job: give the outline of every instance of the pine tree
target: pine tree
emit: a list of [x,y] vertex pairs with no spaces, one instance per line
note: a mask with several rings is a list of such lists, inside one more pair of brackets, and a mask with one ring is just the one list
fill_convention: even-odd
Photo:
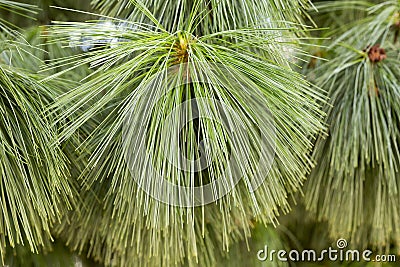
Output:
[[95,266],[290,266],[285,262],[259,262],[255,253],[267,244],[274,249],[312,247],[323,249],[339,238],[346,238],[356,248],[391,249],[392,245],[398,246],[399,169],[400,105],[400,1],[270,1],[184,0],[180,1],[96,0],[89,2],[39,0],[28,3],[0,0],[0,97],[1,191],[0,250],[3,263],[12,266],[72,266],[76,264]]

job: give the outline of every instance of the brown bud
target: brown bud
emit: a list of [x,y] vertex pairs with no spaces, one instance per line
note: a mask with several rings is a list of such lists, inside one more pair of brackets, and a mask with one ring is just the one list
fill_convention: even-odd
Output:
[[380,44],[376,44],[370,48],[368,52],[368,56],[371,62],[376,63],[382,61],[387,58],[385,50],[382,48],[380,48]]

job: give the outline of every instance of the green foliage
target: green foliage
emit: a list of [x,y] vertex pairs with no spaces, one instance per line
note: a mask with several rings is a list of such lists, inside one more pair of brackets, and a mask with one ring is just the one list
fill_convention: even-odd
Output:
[[1,148],[0,172],[1,180],[1,221],[0,230],[2,234],[1,253],[3,254],[7,239],[11,246],[18,244],[27,244],[32,251],[37,251],[39,246],[44,244],[47,239],[51,239],[50,228],[66,211],[70,207],[70,199],[72,195],[71,188],[67,179],[68,169],[64,156],[57,144],[56,137],[56,130],[51,124],[50,119],[43,116],[43,109],[53,101],[54,93],[44,86],[38,83],[35,78],[6,65],[0,65],[0,74],[1,118],[0,122]]
[[398,181],[400,157],[398,145],[400,136],[399,120],[400,116],[400,100],[399,41],[395,42],[395,25],[399,20],[400,1],[387,1],[377,5],[367,4],[363,17],[349,29],[345,28],[339,36],[337,30],[333,34],[335,41],[331,48],[332,58],[315,70],[318,85],[329,90],[330,103],[326,108],[328,114],[329,138],[321,138],[317,141],[314,154],[318,164],[313,171],[306,187],[306,205],[317,214],[318,218],[329,220],[332,236],[351,238],[352,243],[362,246],[372,245],[377,247],[390,246],[391,242],[398,244],[399,239],[397,226],[399,221],[398,207],[400,202]]
[[93,7],[98,10],[103,14],[114,17],[123,17],[135,22],[150,23],[151,21],[146,15],[141,8],[137,8],[137,4],[143,5],[168,31],[173,32],[183,28],[189,22],[191,15],[200,22],[201,26],[197,27],[195,34],[206,34],[218,32],[226,30],[253,27],[260,28],[271,25],[271,23],[283,25],[288,22],[302,22],[305,9],[309,6],[310,2],[306,0],[284,1],[276,1],[266,0],[254,1],[248,0],[240,1],[218,0],[201,1],[193,0],[176,1],[170,0],[161,2],[153,0],[148,1],[132,0],[113,1],[103,0],[92,0]]
[[[74,45],[85,48],[87,38],[94,38],[97,47],[84,54],[59,60],[53,64],[73,71],[77,66],[89,64],[95,71],[83,84],[60,98],[54,105],[61,121],[68,121],[60,135],[61,141],[80,134],[83,126],[93,128],[80,147],[80,155],[88,155],[88,166],[81,175],[84,188],[91,188],[84,196],[83,207],[70,217],[71,224],[63,224],[59,234],[75,232],[68,239],[75,249],[87,250],[95,259],[104,260],[107,265],[124,265],[134,260],[139,265],[171,264],[186,261],[190,264],[213,264],[217,256],[229,247],[232,242],[249,236],[253,217],[263,223],[276,222],[276,216],[289,210],[287,195],[297,191],[312,165],[308,155],[312,148],[311,138],[323,128],[321,121],[323,116],[316,101],[324,99],[323,93],[317,88],[313,88],[299,75],[290,69],[290,60],[281,49],[296,52],[297,40],[285,41],[281,36],[299,29],[294,27],[282,29],[278,35],[276,28],[243,28],[196,36],[194,32],[204,32],[204,20],[197,21],[198,10],[193,8],[186,26],[170,34],[155,17],[148,16],[158,28],[141,23],[124,22],[123,27],[102,26],[101,21],[81,23],[60,23],[51,29],[60,42],[70,42],[69,36],[81,36]],[[233,135],[233,139],[229,139],[229,133],[216,124],[202,122],[199,131],[193,122],[185,129],[185,143],[173,139],[179,128],[179,124],[166,124],[167,116],[179,105],[193,98],[217,99],[239,114],[244,124],[249,125],[269,116],[264,107],[268,107],[276,123],[276,158],[264,184],[252,194],[250,183],[256,179],[257,173],[248,173],[240,185],[214,204],[193,209],[175,207],[161,204],[144,193],[132,176],[153,181],[159,178],[147,171],[147,165],[156,162],[157,169],[165,171],[170,182],[192,186],[214,180],[220,173],[230,183],[235,183],[227,174],[232,171],[227,158],[221,158],[207,173],[201,172],[194,177],[195,167],[188,172],[182,172],[169,164],[164,153],[178,153],[170,148],[187,146],[190,158],[197,157],[198,140],[219,140],[212,150],[227,155],[226,143],[230,143],[232,150],[238,151],[246,145],[240,136]],[[140,154],[132,154],[138,163],[135,174],[130,170],[125,155],[134,144],[132,138],[149,135],[154,136],[146,148],[154,158],[147,158]],[[252,87],[237,87],[223,76],[226,68],[250,82]],[[205,114],[219,109],[214,102],[209,100],[204,107],[197,102],[200,114]],[[256,149],[246,156],[250,166],[256,166],[259,155]],[[255,136],[261,131],[267,134],[266,125],[260,124],[256,131],[247,125],[248,132]],[[169,81],[166,87],[152,81],[157,73]],[[186,86],[182,80],[196,80],[200,75],[206,82]],[[126,134],[122,132],[128,116],[134,116]],[[145,133],[140,133],[144,122],[149,125]],[[219,114],[214,113],[216,120],[223,121]],[[63,72],[59,72],[45,80],[50,80]],[[115,38],[122,40],[115,43],[109,41]],[[249,96],[256,98],[262,105],[255,102]],[[108,20],[116,25],[119,20]],[[138,9],[148,12],[139,4]],[[143,248],[142,244],[149,244],[149,248]],[[154,104],[155,109],[146,110]]]
[[[27,4],[14,1],[5,0],[1,0],[0,3],[0,11],[10,13],[17,14],[17,15],[25,17],[30,18],[35,14],[38,9],[35,6]],[[0,17],[0,31],[4,32],[8,34],[14,34],[13,30],[16,26],[12,23],[2,17]]]
[[[291,266],[283,262],[258,262],[256,253],[266,245],[273,249],[325,249],[341,238],[345,238],[355,247],[390,251],[392,245],[399,245],[399,211],[400,115],[400,0],[377,1],[271,1],[184,0],[180,1],[98,0],[86,1],[35,0],[19,1],[0,0],[0,206],[0,253],[4,263],[11,266],[75,266],[84,264],[77,256],[97,261],[87,266]],[[322,266],[363,266],[366,264],[326,262]],[[181,187],[168,191],[158,183],[161,176],[163,181]],[[307,210],[290,202],[288,198],[304,201]],[[207,184],[212,185],[210,193],[196,189]],[[191,205],[207,199],[214,200],[206,206]],[[296,266],[321,266],[307,262]],[[326,29],[311,31],[315,24]],[[188,165],[182,158],[195,162]],[[179,110],[183,106],[191,112]]]

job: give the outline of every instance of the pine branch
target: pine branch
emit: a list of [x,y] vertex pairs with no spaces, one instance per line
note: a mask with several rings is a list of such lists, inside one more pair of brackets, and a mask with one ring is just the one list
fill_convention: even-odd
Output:
[[359,20],[357,25],[335,38],[346,43],[332,48],[333,58],[330,62],[321,64],[315,71],[318,85],[329,90],[330,104],[326,109],[328,113],[329,135],[327,139],[320,138],[316,144],[314,155],[318,163],[311,175],[306,188],[306,201],[309,209],[313,210],[319,219],[326,219],[330,223],[332,236],[336,238],[352,238],[352,243],[365,247],[370,244],[375,247],[389,247],[392,241],[397,244],[399,235],[396,225],[400,219],[398,215],[399,203],[399,187],[398,183],[400,156],[399,150],[400,124],[400,97],[399,44],[392,41],[394,33],[391,28],[400,6],[398,1],[388,1],[369,8],[367,17]]
[[[71,216],[72,225],[64,224],[58,233],[69,233],[68,241],[75,249],[88,250],[90,255],[109,264],[123,265],[134,260],[139,264],[150,265],[180,263],[185,259],[192,265],[198,261],[212,262],[215,253],[208,248],[215,245],[226,251],[233,241],[249,236],[253,217],[263,223],[276,222],[276,216],[289,210],[287,196],[298,191],[312,164],[308,154],[312,148],[311,138],[324,128],[321,122],[323,115],[317,101],[324,102],[324,95],[318,88],[313,88],[299,75],[290,69],[291,64],[282,47],[297,49],[296,40],[289,44],[276,31],[290,31],[296,29],[252,28],[229,30],[199,36],[195,36],[196,26],[190,27],[192,32],[182,29],[174,33],[146,24],[110,20],[106,22],[60,23],[52,29],[62,43],[70,43],[70,36],[81,36],[75,39],[76,47],[90,46],[86,53],[59,60],[49,67],[63,67],[67,71],[88,63],[95,72],[80,86],[62,96],[51,108],[60,115],[59,122],[67,121],[60,136],[61,141],[76,138],[76,133],[84,128],[93,128],[80,148],[89,161],[88,166],[81,175],[83,186],[91,189],[83,194],[84,201],[80,209]],[[233,151],[240,156],[239,167],[245,175],[242,182],[214,204],[195,208],[185,206],[187,202],[179,202],[183,208],[163,204],[149,196],[138,184],[145,183],[153,195],[162,194],[157,185],[156,174],[147,171],[152,164],[169,182],[185,185],[190,188],[215,181],[220,176],[226,186],[235,182],[229,174],[234,172],[229,162],[229,154]],[[200,114],[209,114],[220,123],[226,120],[231,127],[235,127],[234,118],[219,107],[214,101],[221,101],[238,115],[247,132],[254,140],[254,146],[249,145],[238,131],[229,131],[217,123],[196,120],[192,112],[186,115],[190,123],[180,132],[179,117],[172,117],[172,122],[168,122],[168,115],[180,105],[193,99],[197,100],[187,108],[197,109]],[[259,123],[273,117],[275,122],[276,157],[265,181],[256,192],[252,192],[252,184],[259,179],[255,165],[262,155],[255,141],[261,133],[273,139],[267,124]],[[187,158],[197,158],[201,140],[216,140],[204,148],[214,152],[208,156],[212,163],[207,171],[196,171],[199,166],[189,165],[186,173],[168,163],[167,156],[178,159],[179,147],[184,148]],[[135,147],[136,141],[145,143],[149,154],[143,156]],[[183,81],[196,81],[200,76],[207,82],[188,85]],[[46,79],[50,80],[65,72],[61,72]],[[196,99],[208,98],[206,104]],[[125,156],[131,152],[131,161]],[[227,76],[226,69],[230,70],[231,76]],[[143,243],[150,245],[143,249]]]
[[58,147],[49,145],[56,142],[56,130],[43,115],[44,106],[53,101],[52,92],[29,76],[17,69],[4,65],[0,65],[0,111],[2,115],[0,121],[0,152],[1,200],[2,212],[0,216],[2,223],[0,227],[3,236],[0,248],[3,257],[7,237],[9,244],[13,247],[18,244],[26,244],[33,252],[37,252],[39,247],[45,244],[46,239],[51,239],[50,227],[71,207],[72,190],[67,178],[68,170],[64,155]]

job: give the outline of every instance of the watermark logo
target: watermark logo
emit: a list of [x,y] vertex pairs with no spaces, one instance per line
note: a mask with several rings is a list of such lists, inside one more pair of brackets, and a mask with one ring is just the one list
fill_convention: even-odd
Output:
[[132,95],[124,113],[123,140],[124,159],[134,180],[147,195],[156,200],[169,205],[181,207],[195,207],[212,203],[226,195],[235,188],[242,179],[250,193],[258,189],[267,177],[275,156],[276,138],[275,124],[264,95],[252,81],[237,71],[227,68],[222,65],[205,62],[197,65],[187,64],[179,64],[156,74],[138,87]]
[[346,262],[397,262],[396,255],[374,255],[374,252],[368,249],[363,251],[357,250],[346,249],[348,246],[347,240],[343,239],[339,239],[336,243],[336,248],[330,247],[317,252],[316,250],[308,249],[300,251],[298,250],[292,250],[288,251],[284,250],[269,250],[267,245],[262,249],[257,252],[257,258],[261,261],[271,261],[269,262],[277,261],[286,262],[290,261],[293,262],[318,262],[329,261],[333,262],[337,261]]
[[348,245],[347,241],[344,239],[339,239],[337,242],[337,248],[339,249],[343,249],[347,247]]

